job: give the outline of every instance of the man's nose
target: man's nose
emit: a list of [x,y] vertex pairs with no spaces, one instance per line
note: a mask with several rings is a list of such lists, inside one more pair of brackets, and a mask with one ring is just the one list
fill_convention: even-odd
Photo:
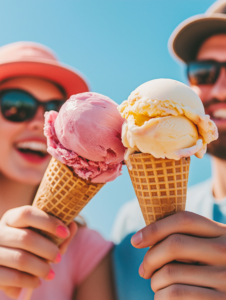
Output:
[[28,123],[28,128],[31,130],[36,131],[43,132],[44,122],[44,110],[42,106],[40,106],[37,111],[35,115]]
[[225,67],[223,68],[222,68],[218,77],[218,78],[213,87],[211,90],[211,98],[215,98],[221,101],[225,101],[226,97],[226,71]]

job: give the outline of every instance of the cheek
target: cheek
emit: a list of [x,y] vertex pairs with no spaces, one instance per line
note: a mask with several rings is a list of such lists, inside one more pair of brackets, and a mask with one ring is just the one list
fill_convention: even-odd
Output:
[[200,85],[198,86],[191,86],[191,87],[196,93],[200,98],[204,104],[209,98],[212,87],[209,85]]
[[0,139],[1,143],[0,152],[0,159],[2,162],[2,159],[6,159],[7,156],[9,156],[12,149],[14,143],[19,136],[20,134],[23,130],[24,125],[23,124],[10,122],[4,119],[0,113]]
[[29,184],[36,185],[40,182],[44,172],[48,164],[48,160],[44,161],[42,164],[38,164],[35,166],[28,163],[20,156],[14,147],[15,143],[24,137],[31,133],[28,129],[26,123],[17,123],[9,122],[2,117],[0,112],[0,139],[1,143],[0,152],[0,173],[6,178],[19,182]]

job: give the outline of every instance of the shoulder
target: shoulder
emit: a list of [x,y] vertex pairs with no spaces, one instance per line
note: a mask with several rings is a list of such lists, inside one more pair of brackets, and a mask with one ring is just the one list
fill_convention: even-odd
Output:
[[211,186],[211,179],[209,179],[194,185],[188,188],[188,196],[191,196],[195,194],[195,193],[200,194],[202,194],[206,192],[206,190],[210,188]]
[[128,202],[122,206],[117,215],[114,224],[112,234],[112,238],[115,243],[118,243],[123,240],[123,238],[129,234],[129,233],[137,231],[143,227],[145,226],[145,225],[141,211],[137,198]]
[[186,205],[186,210],[191,211],[196,213],[200,213],[200,206],[202,205],[203,201],[207,201],[211,196],[211,179],[209,179],[193,186],[188,188],[187,198]]

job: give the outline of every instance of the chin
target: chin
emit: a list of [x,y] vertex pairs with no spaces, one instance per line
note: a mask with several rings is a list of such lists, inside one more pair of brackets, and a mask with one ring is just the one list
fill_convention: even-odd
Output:
[[16,168],[17,167],[11,165],[11,169],[10,167],[5,170],[3,169],[1,169],[1,173],[7,178],[11,180],[15,181],[22,184],[29,185],[35,185],[33,186],[39,185],[41,181],[44,174],[46,168],[21,168],[22,167]]
[[21,176],[16,178],[16,181],[21,182],[19,183],[30,185],[35,185],[33,186],[39,185],[41,181],[44,174],[44,173],[43,171],[40,175],[40,173],[33,172],[27,175],[23,174],[23,176],[21,173]]

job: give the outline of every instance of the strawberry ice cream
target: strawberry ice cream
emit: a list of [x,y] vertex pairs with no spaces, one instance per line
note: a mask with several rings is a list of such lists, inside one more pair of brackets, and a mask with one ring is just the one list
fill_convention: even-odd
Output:
[[53,157],[69,167],[71,167],[76,174],[83,179],[90,180],[95,183],[103,183],[111,181],[121,174],[122,165],[125,149],[121,141],[121,134],[123,119],[120,115],[117,109],[117,104],[109,98],[100,94],[88,92],[71,96],[61,108],[59,113],[54,111],[46,112],[45,117],[45,122],[44,133],[47,138],[48,151]]

